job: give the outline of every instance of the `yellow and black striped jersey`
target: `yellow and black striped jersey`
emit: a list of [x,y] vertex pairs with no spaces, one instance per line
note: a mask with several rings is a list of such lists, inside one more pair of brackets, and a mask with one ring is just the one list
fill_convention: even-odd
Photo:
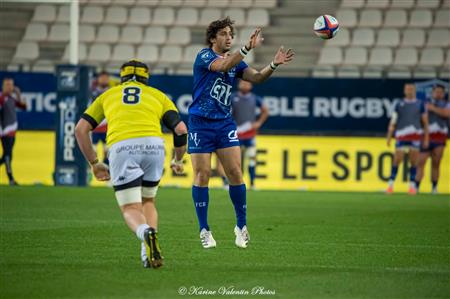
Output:
[[146,85],[136,81],[128,81],[112,88],[100,95],[85,112],[82,117],[86,120],[95,128],[105,117],[108,123],[107,138],[108,146],[120,141],[127,139],[151,136],[162,136],[161,120],[165,113],[171,110],[178,111],[173,102],[162,92],[155,88]]

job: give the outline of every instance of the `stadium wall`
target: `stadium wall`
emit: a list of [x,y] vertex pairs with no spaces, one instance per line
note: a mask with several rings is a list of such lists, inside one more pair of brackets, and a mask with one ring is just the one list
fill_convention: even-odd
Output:
[[[333,79],[289,78],[271,78],[264,84],[256,85],[254,91],[263,97],[265,104],[269,107],[270,117],[261,130],[262,134],[314,135],[385,136],[388,120],[393,108],[393,102],[403,96],[403,84],[408,81],[397,79]],[[55,126],[56,96],[56,78],[54,74],[42,73],[28,73],[0,72],[0,80],[7,75],[14,78],[17,85],[22,89],[24,97],[28,104],[28,109],[24,112],[19,112],[19,125],[21,130],[54,130]],[[186,121],[188,106],[192,100],[192,76],[178,76],[156,75],[150,78],[150,85],[159,88],[171,96]],[[439,82],[448,87],[448,82],[440,80],[416,80],[419,98],[423,99],[431,92],[431,88],[434,83]]]
[[[348,137],[273,136],[264,135],[257,138],[258,157],[257,178],[256,186],[260,189],[293,190],[350,191],[380,191],[385,189],[391,166],[393,148],[387,148],[384,138]],[[55,132],[19,131],[17,135],[16,144],[14,151],[13,170],[18,181],[23,184],[53,184],[52,174],[54,170]],[[171,186],[190,187],[192,182],[192,171],[188,155],[186,159],[186,173],[182,175],[175,175],[170,169],[169,165],[171,157],[167,154],[165,163],[165,173],[161,182],[162,186]],[[450,148],[446,147],[441,169],[441,175],[438,191],[442,193],[450,193],[450,168],[444,166],[450,164]],[[406,170],[403,163],[400,168],[395,187],[396,191],[406,192],[408,187]],[[425,178],[421,186],[421,192],[428,192],[432,189],[428,179],[430,175],[430,162],[426,167]],[[172,153],[172,136],[165,135],[167,153]],[[211,187],[222,187],[221,179],[216,176],[211,179]],[[0,184],[7,184],[4,165],[0,169]],[[101,186],[106,184],[92,180],[92,186]],[[248,183],[247,173],[244,177]]]

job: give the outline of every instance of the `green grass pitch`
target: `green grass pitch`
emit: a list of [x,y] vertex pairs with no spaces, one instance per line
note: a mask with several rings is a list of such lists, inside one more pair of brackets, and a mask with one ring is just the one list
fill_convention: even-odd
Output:
[[[8,187],[0,185],[0,272],[0,298],[174,298],[199,297],[238,298],[253,297],[286,298],[450,298],[450,201],[448,196],[421,195],[414,197],[403,195],[387,195],[371,193],[271,192],[248,192],[248,219],[251,241],[249,248],[245,250],[236,248],[234,244],[234,212],[226,190],[210,190],[209,221],[218,245],[215,249],[205,250],[200,246],[196,217],[189,189],[160,188],[158,198],[160,221],[160,239],[165,261],[164,267],[159,270],[142,268],[139,258],[139,243],[123,222],[111,188]],[[179,295],[178,291],[183,286],[188,289],[195,286],[197,295]],[[249,295],[220,295],[221,286],[227,288],[232,293],[249,291]],[[252,289],[258,286],[275,295],[251,295]],[[216,295],[199,295],[203,292]]]

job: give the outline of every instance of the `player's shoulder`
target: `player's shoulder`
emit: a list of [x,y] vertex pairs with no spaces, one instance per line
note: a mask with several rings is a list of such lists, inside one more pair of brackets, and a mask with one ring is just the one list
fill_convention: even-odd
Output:
[[200,60],[207,61],[208,61],[211,59],[216,57],[216,55],[212,49],[210,48],[202,48],[198,53],[196,57],[196,62]]
[[141,84],[141,86],[140,86],[143,91],[152,95],[158,98],[163,98],[168,96],[162,91],[154,87],[147,85]]

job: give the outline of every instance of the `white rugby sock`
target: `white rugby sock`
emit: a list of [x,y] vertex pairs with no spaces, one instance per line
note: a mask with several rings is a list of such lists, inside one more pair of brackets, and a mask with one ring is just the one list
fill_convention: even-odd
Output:
[[144,232],[148,227],[149,229],[149,225],[144,223],[144,224],[139,225],[137,229],[136,230],[136,236],[142,241],[144,241]]
[[146,250],[146,248],[144,242],[141,242],[141,260],[144,261],[147,259]]

